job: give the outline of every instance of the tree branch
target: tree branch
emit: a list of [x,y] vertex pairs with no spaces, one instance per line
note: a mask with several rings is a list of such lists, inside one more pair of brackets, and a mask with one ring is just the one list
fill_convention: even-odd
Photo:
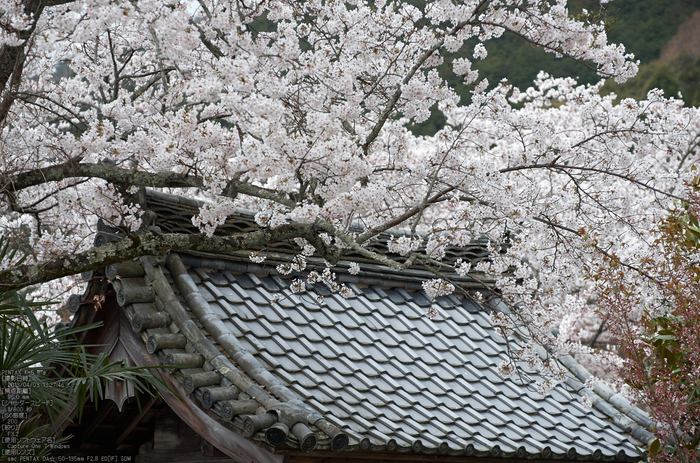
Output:
[[499,172],[504,173],[512,172],[521,170],[542,169],[540,168],[558,170],[565,172],[569,170],[574,170],[592,172],[619,178],[665,196],[682,201],[687,201],[687,198],[682,198],[671,193],[660,190],[633,178],[629,175],[617,173],[612,171],[593,167],[573,166],[550,163],[544,164],[535,164],[511,167],[500,169]]
[[378,227],[369,230],[364,233],[355,240],[358,245],[366,241],[372,237],[389,229],[403,222],[425,209],[429,205],[433,204],[440,201],[444,195],[456,189],[454,185],[439,192],[419,205],[412,208],[401,215]]
[[80,253],[62,256],[36,263],[18,266],[0,272],[0,290],[18,289],[31,285],[50,281],[59,278],[93,270],[141,256],[152,255],[161,255],[171,251],[193,250],[206,252],[229,253],[237,251],[259,249],[269,244],[297,238],[303,238],[316,242],[316,234],[312,225],[295,223],[282,225],[272,230],[260,230],[224,236],[216,236],[208,237],[203,234],[163,234],[147,233],[140,235],[128,235],[118,242],[108,243]]
[[28,171],[6,177],[2,187],[3,191],[9,189],[16,191],[54,181],[59,181],[70,178],[100,178],[110,182],[139,186],[184,188],[189,187],[202,187],[201,181],[197,178],[174,172],[161,172],[155,173],[131,170],[108,164],[97,164],[77,163],[70,161],[65,163]]
[[[388,102],[384,110],[381,114],[379,119],[366,139],[362,147],[364,154],[368,154],[369,147],[377,137],[396,105],[402,93],[401,87],[399,87],[392,96]],[[443,46],[445,38],[444,37],[424,52],[418,60],[402,80],[401,85],[406,85],[413,77],[423,65],[427,59]],[[469,21],[463,21],[455,26],[452,30],[448,32],[445,36],[450,36],[454,35],[467,25]]]
[[[180,173],[170,172],[150,172],[131,170],[108,164],[92,164],[70,161],[65,163],[32,170],[8,176],[0,183],[0,191],[13,192],[51,182],[64,180],[70,178],[99,178],[112,183],[120,183],[132,186],[139,186],[157,188],[205,188],[202,180],[198,177]],[[232,178],[221,195],[233,198],[240,193],[273,201],[291,208],[295,206],[295,202],[271,190]]]

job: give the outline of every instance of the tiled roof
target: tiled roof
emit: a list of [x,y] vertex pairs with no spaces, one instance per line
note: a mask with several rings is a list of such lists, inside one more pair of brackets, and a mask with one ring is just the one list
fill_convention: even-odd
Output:
[[[294,295],[289,289],[289,281],[267,273],[265,266],[171,254],[166,265],[156,259],[144,257],[145,277],[116,280],[115,285],[133,324],[148,337],[148,350],[158,355],[164,363],[182,365],[186,387],[207,407],[254,438],[268,443],[307,450],[382,451],[475,456],[607,460],[639,460],[636,448],[646,445],[626,433],[635,428],[637,436],[646,442],[652,435],[593,391],[588,391],[598,408],[586,409],[575,391],[583,386],[572,377],[567,387],[560,385],[543,398],[536,390],[537,374],[531,371],[507,380],[496,375],[496,367],[506,356],[506,341],[497,334],[489,320],[489,308],[466,298],[442,297],[433,302],[440,307],[440,316],[433,321],[424,316],[431,303],[421,291],[360,285],[347,281],[356,295],[347,300],[320,287],[316,290],[325,296],[321,304],[308,295]],[[574,374],[585,372],[569,358]],[[632,409],[644,421],[643,412]]]
[[[165,260],[149,257],[107,269],[118,296],[135,330],[142,333],[147,349],[164,363],[179,366],[185,390],[244,435],[273,447],[350,452],[407,452],[485,457],[550,458],[568,460],[639,461],[638,448],[649,444],[653,424],[645,414],[608,388],[585,389],[582,383],[591,375],[568,355],[560,359],[572,371],[569,380],[542,398],[534,387],[539,375],[529,371],[505,380],[495,370],[506,357],[507,345],[490,323],[489,313],[496,302],[485,305],[468,298],[442,297],[430,302],[415,278],[400,280],[379,272],[363,275],[338,274],[356,294],[347,300],[318,284],[308,295],[292,295],[288,281],[275,274],[274,268],[227,257],[170,254]],[[439,307],[439,317],[432,321],[425,315],[432,303]],[[589,396],[595,408],[584,408],[580,394]],[[325,296],[320,304],[313,295]]]
[[[138,201],[154,215],[154,221],[163,232],[172,233],[200,233],[192,223],[192,217],[199,214],[199,209],[204,203],[197,200],[146,189]],[[417,278],[426,278],[432,275],[426,268],[426,262],[415,262],[406,269],[399,271],[382,266],[371,260],[352,251],[347,250],[337,268],[346,268],[349,261],[357,262],[362,266],[364,279],[371,283],[373,278],[375,283],[380,279],[389,279],[394,281],[415,283]],[[445,248],[445,255],[441,262],[453,267],[458,259],[468,262],[475,263],[486,258],[488,254],[486,240],[474,238],[471,243],[459,248],[449,246]],[[238,210],[217,227],[216,235],[224,236],[258,229],[252,211]],[[406,230],[389,230],[362,244],[364,248],[389,257],[399,262],[404,262],[407,258],[388,252],[387,241],[391,235],[401,236]],[[267,264],[288,263],[290,254],[295,250],[287,243],[277,243],[266,246]],[[456,274],[449,275],[451,279],[459,281],[461,286],[479,288],[494,281],[479,272],[472,272],[469,277],[463,278]],[[242,251],[230,257],[236,257],[246,262],[251,251]],[[309,266],[323,266],[323,259],[308,258]],[[209,255],[216,261],[218,255]],[[361,232],[361,228],[357,227],[353,231]],[[206,253],[198,253],[202,256],[208,256]],[[416,286],[420,288],[420,280]]]

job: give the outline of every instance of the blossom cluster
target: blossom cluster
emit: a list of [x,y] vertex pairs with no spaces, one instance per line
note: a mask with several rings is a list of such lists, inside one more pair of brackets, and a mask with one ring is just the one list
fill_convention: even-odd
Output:
[[[508,30],[545,51],[586,62],[602,76],[622,81],[634,75],[638,64],[622,45],[608,43],[605,24],[573,16],[563,0],[503,0],[497,2],[434,0],[424,2],[283,0],[130,2],[126,0],[54,2],[35,17],[26,15],[18,1],[2,0],[0,44],[17,46],[18,32],[36,26],[21,55],[32,59],[3,91],[10,108],[0,107],[1,210],[0,233],[28,252],[32,263],[90,251],[98,217],[127,233],[143,232],[141,188],[152,187],[204,201],[191,220],[205,237],[212,237],[236,208],[256,211],[255,222],[267,231],[302,225],[295,257],[276,269],[294,279],[291,290],[300,294],[318,282],[347,297],[353,291],[337,282],[332,269],[308,271],[311,256],[345,265],[351,255],[401,271],[409,260],[439,274],[423,286],[430,299],[455,291],[446,274],[487,276],[507,304],[518,307],[518,318],[501,328],[526,330],[534,343],[573,354],[584,352],[578,343],[597,328],[587,273],[612,256],[629,267],[654,254],[652,230],[674,201],[685,199],[679,187],[696,175],[689,167],[698,162],[700,111],[653,90],[640,102],[600,95],[601,85],[579,86],[572,78],[554,78],[542,73],[527,90],[479,79],[474,60],[488,60],[487,44]],[[446,265],[447,249],[475,247],[475,243],[488,243],[488,257]],[[447,123],[433,135],[417,136],[408,129],[430,117],[438,107]],[[557,379],[558,372],[533,349],[524,349],[518,360]],[[464,102],[442,71],[450,70],[472,86],[470,103]],[[263,264],[269,242],[242,249],[254,263]],[[663,292],[653,288],[644,297],[655,302]],[[347,268],[352,275],[362,271],[356,261]],[[14,261],[0,263],[1,268],[16,268]],[[555,340],[548,337],[555,327],[561,333]],[[373,251],[385,244],[389,254]]]
[[397,253],[402,256],[405,256],[412,252],[417,251],[420,247],[423,241],[422,238],[411,238],[407,236],[403,236],[395,237],[392,234],[387,242],[388,250],[393,253]]
[[423,281],[422,286],[427,295],[432,299],[442,296],[448,295],[453,293],[455,289],[454,285],[451,283],[442,279],[431,279],[433,280]]

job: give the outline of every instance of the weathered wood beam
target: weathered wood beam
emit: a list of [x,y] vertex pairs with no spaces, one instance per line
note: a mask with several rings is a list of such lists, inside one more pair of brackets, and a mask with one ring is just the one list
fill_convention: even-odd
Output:
[[102,401],[102,408],[98,412],[96,417],[92,421],[89,426],[88,425],[80,436],[78,446],[86,442],[89,437],[93,433],[112,410],[116,404],[112,400],[108,401]]
[[[303,453],[296,449],[281,449],[277,451],[286,456],[284,463],[369,463],[416,462],[474,463],[504,463],[504,461],[511,463],[551,463],[551,460],[545,460],[537,459],[533,460],[517,459],[519,458],[505,460],[501,458],[436,455],[421,455],[412,453],[380,452],[355,452],[337,453],[329,451],[315,451],[311,453]],[[574,463],[567,460],[558,460],[563,463]]]
[[142,407],[141,411],[137,415],[124,430],[120,436],[116,439],[114,445],[117,446],[123,442],[140,422],[143,418],[157,401],[159,397],[154,396]]
[[[253,461],[257,463],[282,463],[285,457],[270,453],[222,424],[210,416],[189,399],[187,393],[179,382],[167,374],[163,373],[162,378],[164,382],[178,397],[166,393],[162,393],[162,398],[173,411],[189,426],[199,435],[232,459],[240,461]],[[132,330],[124,330],[121,334],[121,341],[130,356],[138,366],[158,366],[154,357],[147,353],[142,340]],[[126,316],[122,311],[121,316],[127,324]]]

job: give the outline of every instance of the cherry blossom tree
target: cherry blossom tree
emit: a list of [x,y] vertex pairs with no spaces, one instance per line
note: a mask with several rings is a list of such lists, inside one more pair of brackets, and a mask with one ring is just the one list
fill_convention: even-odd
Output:
[[[42,283],[52,292],[61,278],[139,256],[181,250],[250,251],[251,260],[263,263],[265,246],[283,241],[297,242],[301,253],[278,271],[298,276],[291,288],[300,292],[316,282],[333,283],[333,272],[305,271],[305,256],[316,254],[334,266],[348,250],[399,271],[418,262],[436,275],[423,286],[431,298],[461,290],[449,277],[479,271],[493,276],[501,297],[519,310],[495,320],[504,331],[525,328],[532,342],[519,356],[556,380],[562,373],[536,355],[535,344],[546,345],[554,352],[585,352],[577,322],[589,312],[590,286],[583,280],[587,272],[611,256],[629,267],[653,242],[651,231],[673,201],[684,200],[682,185],[697,154],[700,120],[696,110],[653,90],[643,103],[599,95],[600,86],[577,86],[573,79],[540,76],[532,88],[522,91],[503,83],[480,81],[473,62],[488,58],[485,44],[508,31],[552,53],[585,63],[604,77],[622,82],[636,73],[637,65],[622,45],[607,44],[605,25],[592,20],[593,15],[570,16],[565,0],[365,1],[204,0],[194,1],[2,0],[0,51],[0,200],[2,233],[32,255],[23,266],[7,260],[0,269],[0,288],[9,290]],[[133,196],[145,187],[198,196],[208,202],[193,220],[201,234],[160,233],[150,228]],[[447,246],[464,247],[475,237],[488,239],[492,257],[474,267],[463,261],[455,267],[441,262]],[[216,235],[216,229],[238,206],[257,211],[258,232],[225,236]],[[448,121],[434,136],[416,137],[407,127],[425,121],[437,107]],[[472,87],[471,101],[466,105],[437,71],[445,65]],[[91,244],[98,218],[122,231],[123,240],[95,247]],[[392,255],[379,254],[366,247],[386,231],[403,228],[386,243]]]
[[598,269],[595,276],[600,294],[599,309],[607,314],[609,328],[614,338],[620,341],[620,349],[624,362],[619,369],[620,377],[630,386],[635,399],[644,404],[659,425],[658,434],[661,439],[652,444],[650,451],[651,461],[694,462],[700,458],[700,322],[700,270],[698,263],[700,244],[700,231],[698,219],[700,215],[700,177],[695,177],[689,188],[688,202],[677,205],[670,216],[662,221],[656,233],[655,249],[640,259],[634,272],[622,266],[614,254],[608,258],[606,264]]

